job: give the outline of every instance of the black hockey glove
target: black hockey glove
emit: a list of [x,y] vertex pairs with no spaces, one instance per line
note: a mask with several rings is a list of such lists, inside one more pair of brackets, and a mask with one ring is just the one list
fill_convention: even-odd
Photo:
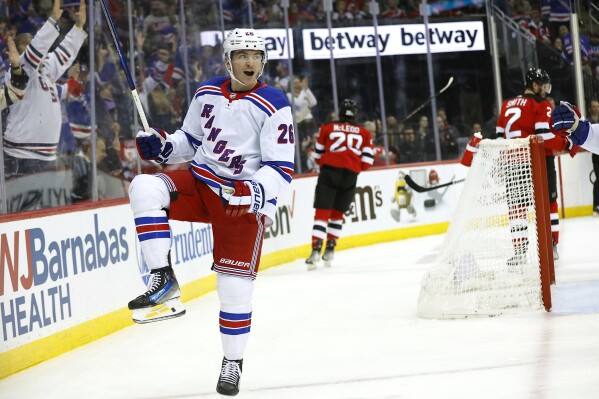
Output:
[[22,67],[20,76],[12,72],[10,82],[16,89],[23,90],[25,89],[29,80],[29,76],[28,75]]

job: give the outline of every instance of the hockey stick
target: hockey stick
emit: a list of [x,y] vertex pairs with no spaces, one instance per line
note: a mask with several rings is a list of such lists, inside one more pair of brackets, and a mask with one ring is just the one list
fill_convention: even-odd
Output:
[[404,118],[399,124],[400,125],[404,124],[406,122],[417,113],[421,110],[427,105],[435,98],[446,91],[452,84],[454,79],[452,75],[445,86],[432,96],[430,97],[423,103]]
[[125,73],[128,84],[136,107],[141,120],[144,131],[152,133],[163,142],[164,138],[150,129],[135,85],[126,61],[119,39],[118,39],[115,27],[107,6],[106,0],[101,0],[102,9],[114,43],[118,53],[122,67]]
[[441,188],[460,183],[464,182],[466,180],[465,178],[451,181],[447,183],[429,187],[424,187],[419,185],[412,179],[410,175],[405,175],[404,179],[408,186],[409,186],[415,191],[419,193],[431,191]]

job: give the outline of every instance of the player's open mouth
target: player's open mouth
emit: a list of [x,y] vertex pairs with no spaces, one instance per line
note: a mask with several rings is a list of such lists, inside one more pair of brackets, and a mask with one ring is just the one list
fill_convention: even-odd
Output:
[[254,72],[252,71],[244,71],[244,74],[249,77],[252,77],[254,74]]

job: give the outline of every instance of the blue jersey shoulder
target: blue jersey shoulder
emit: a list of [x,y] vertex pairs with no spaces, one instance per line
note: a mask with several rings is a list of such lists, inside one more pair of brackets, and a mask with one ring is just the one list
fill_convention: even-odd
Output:
[[279,110],[285,107],[291,107],[288,99],[283,91],[273,86],[265,85],[254,92],[261,96],[274,106],[278,110]]

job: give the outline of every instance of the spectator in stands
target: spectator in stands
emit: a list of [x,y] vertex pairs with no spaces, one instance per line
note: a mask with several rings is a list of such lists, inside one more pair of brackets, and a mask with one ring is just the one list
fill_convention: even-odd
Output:
[[555,69],[559,70],[564,68],[564,66],[568,65],[568,61],[566,57],[565,51],[562,40],[559,36],[554,40],[553,47],[555,51],[550,54],[549,63]]
[[11,78],[5,82],[5,87],[0,87],[0,110],[2,110],[22,99],[24,95],[24,91],[30,78],[23,68],[20,62],[20,57],[13,40],[10,36],[6,38],[7,44],[7,57],[10,63],[11,74]]
[[455,127],[445,122],[442,116],[437,116],[437,122],[439,130],[439,135],[441,151],[442,159],[454,159],[458,157],[459,153],[458,146],[456,141],[459,136],[459,133]]
[[[73,187],[70,195],[72,203],[80,202],[92,199],[92,159],[93,149],[89,138],[82,141],[81,146],[79,151],[73,159],[72,167]],[[106,156],[106,145],[104,139],[98,137],[96,140],[96,163],[102,162]],[[104,197],[105,189],[105,184],[103,179],[98,174],[98,190],[100,199]]]
[[551,45],[551,40],[549,30],[545,25],[541,19],[541,14],[540,10],[535,6],[531,11],[531,19],[527,22],[526,28],[540,41],[546,44]]
[[269,14],[269,21],[282,21],[283,19],[284,13],[282,8],[280,4],[280,0],[275,0],[271,2],[269,2],[270,6],[268,10],[267,10]]
[[66,72],[75,59],[87,35],[83,28],[86,21],[86,7],[85,0],[81,0],[79,10],[76,14],[75,25],[54,50],[49,50],[60,34],[58,22],[62,14],[60,0],[54,0],[53,7],[48,19],[34,37],[28,33],[19,34],[14,40],[20,56],[21,64],[30,78],[26,88],[23,101],[11,105],[4,137],[5,167],[6,176],[28,174],[49,170],[56,170],[56,156],[62,121],[61,109],[56,84],[56,80]]
[[393,19],[404,18],[406,15],[405,11],[399,8],[399,0],[387,0],[385,4],[387,5],[380,15],[381,19]]
[[324,2],[322,1],[318,1],[314,12],[314,21],[318,23],[321,23],[326,22],[326,14],[324,10]]
[[370,134],[374,145],[373,149],[374,155],[374,161],[373,166],[387,166],[387,159],[389,159],[389,164],[393,165],[397,163],[398,156],[396,152],[386,151],[382,141],[378,140],[377,127],[376,123],[373,121],[365,121],[363,126]]
[[[551,8],[550,4],[551,0],[540,0],[540,4],[541,20],[545,23],[543,24],[548,25],[550,16]],[[555,36],[552,36],[550,31],[550,38],[552,38]]]
[[334,10],[331,14],[331,18],[333,22],[346,22],[354,20],[354,15],[349,11],[347,9],[347,4],[345,0],[336,0]]
[[279,84],[285,92],[289,91],[289,84],[290,78],[289,73],[288,60],[279,60],[276,65],[276,75],[274,81]]
[[406,126],[403,131],[401,135],[402,139],[399,148],[399,163],[403,164],[408,163],[421,162],[423,158],[422,154],[420,154],[416,141],[416,137],[414,129],[410,126]]
[[316,156],[315,145],[317,141],[319,134],[318,130],[311,135],[308,135],[302,142],[302,151],[306,160],[306,168],[303,169],[303,173],[319,173],[320,167],[318,164]]
[[372,18],[372,16],[370,13],[370,2],[364,2],[362,6],[362,7],[357,10],[354,14],[354,19],[359,20],[368,20]]
[[421,115],[418,124],[416,132],[416,142],[419,148],[419,151],[422,155],[422,161],[428,161],[435,160],[435,146],[434,141],[433,132],[429,125],[429,118],[425,115]]
[[531,20],[531,7],[529,2],[525,0],[516,0],[513,7],[514,9],[512,13],[512,18],[522,29],[526,29]]
[[593,33],[590,38],[590,43],[591,49],[590,53],[591,61],[591,66],[595,79],[599,79],[599,33]]
[[387,116],[387,139],[388,137],[389,148],[393,147],[398,148],[400,141],[400,135],[402,131],[404,126],[400,125],[396,117],[392,115]]
[[296,127],[296,136],[301,140],[310,135],[313,131],[317,130],[317,125],[313,117],[311,110],[317,103],[317,101],[309,86],[309,78],[306,76],[302,78],[295,76],[294,79],[294,91],[292,96],[291,92],[287,94],[289,101],[293,103],[294,114]]
[[[573,64],[573,46],[571,34],[568,29],[561,29],[562,33],[568,31],[562,36],[562,40],[565,52],[566,58],[570,64]],[[590,62],[591,52],[591,45],[589,40],[587,36],[581,32],[580,37],[581,58],[583,64],[587,64]]]
[[[593,183],[593,216],[599,217],[599,155],[592,153],[592,162],[595,179]],[[594,100],[589,103],[589,111],[587,115],[587,118],[591,124],[595,124],[599,123],[599,101]]]
[[549,5],[550,10],[549,17],[549,28],[551,37],[556,37],[561,30],[561,26],[569,26],[570,20],[570,15],[572,11],[572,0],[550,0]]
[[442,119],[444,123],[448,123],[448,120],[447,113],[444,107],[438,107],[437,112],[437,116],[442,118]]
[[[91,114],[89,104],[89,97],[87,92],[85,92],[85,85],[88,75],[86,66],[75,62],[69,69],[67,73],[68,81],[64,84],[57,86],[60,90],[61,107],[63,116],[58,152],[63,157],[67,156],[70,157],[78,152],[78,140],[89,138],[91,131]],[[64,163],[68,164],[71,162],[67,161]]]
[[162,0],[152,0],[150,4],[150,14],[144,17],[143,27],[144,33],[151,36],[160,34],[163,29],[173,25],[176,21],[173,15],[168,15],[167,8],[167,4]]

